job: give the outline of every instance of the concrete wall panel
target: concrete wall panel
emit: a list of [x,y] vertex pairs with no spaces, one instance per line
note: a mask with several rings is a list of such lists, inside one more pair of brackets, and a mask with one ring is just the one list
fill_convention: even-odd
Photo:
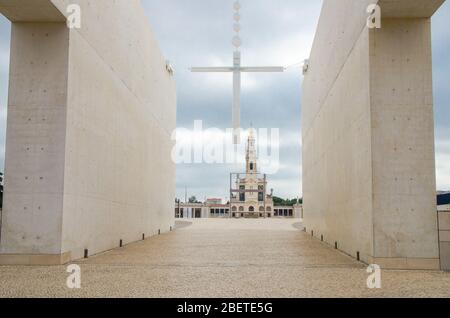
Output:
[[384,257],[438,258],[436,203],[436,194],[433,99],[432,93],[431,38],[430,19],[426,18],[411,19],[384,19],[381,29],[371,31],[371,109],[372,127],[374,215],[374,255]]
[[[435,190],[433,113],[432,108],[430,16],[443,1],[393,1],[325,0],[303,87],[302,107],[304,219],[308,231],[319,237],[323,236],[332,246],[336,242],[341,250],[368,263],[376,262],[386,268],[424,268],[435,269],[439,267]],[[380,3],[383,14],[382,28],[369,30],[366,26],[367,6],[371,3]],[[426,18],[402,19],[405,15],[415,17],[420,7]],[[389,15],[396,19],[385,19]]]
[[378,3],[382,9],[382,14],[384,18],[428,18],[432,16],[439,7],[443,4],[445,0],[383,0],[379,0]]
[[[364,255],[369,255],[372,247],[370,238],[372,230],[371,225],[371,177],[370,162],[371,154],[370,141],[369,82],[366,75],[369,71],[368,46],[368,31],[362,33],[356,44],[323,105],[316,116],[317,121],[311,130],[303,134],[303,158],[304,170],[303,174],[304,215],[307,222],[307,230],[314,230],[315,236],[320,237],[323,233],[325,241],[332,245],[337,241],[339,246],[353,255],[358,251]],[[357,210],[359,213],[351,214],[347,212]],[[305,99],[309,94],[305,91]],[[350,90],[355,94],[348,94]]]
[[444,270],[450,271],[450,212],[446,211],[441,211],[438,213],[439,229],[440,251],[441,264],[441,268]]
[[[0,257],[0,262],[9,262],[22,254],[23,263],[46,263],[81,258],[87,248],[90,255],[117,247],[122,239],[124,244],[170,230],[174,222],[173,205],[175,194],[175,166],[170,157],[173,144],[170,138],[176,123],[176,97],[174,80],[166,69],[166,64],[138,0],[58,1],[47,2],[52,11],[56,7],[63,16],[69,3],[78,3],[82,9],[82,28],[69,30],[65,23],[36,25],[25,23],[27,30],[22,37],[14,33],[21,25],[13,22],[13,41],[8,133],[5,208],[2,230],[1,252],[7,254]],[[30,210],[21,211],[26,205],[38,205],[43,211],[30,222]],[[26,119],[33,114],[46,119],[45,124],[30,125]],[[60,30],[60,39],[54,39],[53,33],[45,31],[47,26]],[[29,169],[31,181],[22,181]],[[45,258],[35,258],[34,254],[42,254]],[[17,42],[21,45],[20,49],[13,49]],[[34,40],[34,36],[41,36],[45,39]],[[31,60],[40,66],[29,65]],[[39,152],[44,144],[44,155]],[[29,54],[37,56],[30,60]],[[44,179],[38,179],[45,172]]]
[[66,105],[69,32],[63,23],[13,23],[12,29],[10,87],[9,91],[5,169],[5,197],[2,221],[1,253],[60,254],[65,155]]
[[48,0],[0,0],[0,12],[12,22],[65,22],[65,15]]

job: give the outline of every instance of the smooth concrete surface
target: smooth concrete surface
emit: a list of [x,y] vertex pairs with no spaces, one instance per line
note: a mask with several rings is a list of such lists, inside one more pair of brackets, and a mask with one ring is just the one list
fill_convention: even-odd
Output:
[[66,130],[69,46],[69,32],[64,23],[12,23],[11,59],[6,142],[4,206],[2,220],[0,254],[62,254],[61,243],[65,155],[66,146],[65,141]]
[[0,0],[0,13],[7,17],[10,21],[15,22],[65,22],[65,15],[59,10],[56,7],[50,0]]
[[431,30],[430,18],[409,18],[407,19],[383,19],[381,30],[371,30],[370,35],[370,86],[371,99],[370,110],[371,124],[372,174],[374,257],[380,257],[419,259],[439,259],[436,205],[436,187],[432,77]]
[[65,253],[60,255],[48,255],[40,254],[36,255],[18,254],[0,254],[0,264],[5,265],[22,265],[20,264],[29,265],[40,266],[61,265],[65,264],[71,261],[71,253]]
[[[170,156],[173,145],[171,134],[176,125],[176,96],[174,80],[166,69],[166,63],[139,0],[104,0],[90,1],[38,0],[29,8],[29,1],[12,1],[0,0],[0,11],[12,20],[11,61],[5,176],[5,198],[1,233],[0,262],[9,264],[8,257],[25,260],[40,259],[45,263],[52,258],[58,265],[68,253],[72,260],[83,257],[85,250],[91,255],[118,247],[121,240],[125,244],[163,232],[169,232],[174,223],[173,202],[175,187],[175,167]],[[53,15],[55,9],[64,18],[67,4],[78,3],[82,10],[82,29],[68,29],[65,22],[48,22],[30,23],[35,20],[28,12],[35,12],[40,21],[43,13]]]
[[[303,85],[302,109],[304,218],[307,231],[317,237],[324,236],[325,241],[355,258],[358,254],[365,263],[376,261],[392,268],[434,269],[439,266],[438,236],[435,195],[436,187],[435,176],[430,17],[444,1],[397,1],[325,0],[310,58],[309,67]],[[367,5],[376,2],[381,5],[383,19],[381,29],[366,28]]]
[[450,241],[441,241],[440,243],[441,263],[441,268],[446,271],[450,271]]
[[450,242],[450,230],[440,230],[439,234],[440,238],[440,241],[443,242]]
[[450,211],[448,212],[440,212],[438,213],[439,217],[439,226],[440,230],[445,231],[450,231]]
[[438,271],[402,271],[382,270],[381,275],[382,288],[375,290],[368,289],[366,283],[369,275],[366,271],[366,266],[303,232],[300,220],[272,219],[260,220],[234,219],[200,219],[181,223],[176,231],[133,244],[77,262],[81,268],[81,290],[71,290],[66,287],[67,274],[65,266],[39,267],[0,266],[0,297],[204,297],[229,297],[234,298],[259,297],[450,297],[450,274]]
[[450,271],[450,211],[445,211],[441,212],[438,212],[439,228],[440,253],[441,268],[444,270]]
[[446,0],[378,0],[377,2],[382,9],[382,16],[385,18],[428,18],[432,16],[436,11]]

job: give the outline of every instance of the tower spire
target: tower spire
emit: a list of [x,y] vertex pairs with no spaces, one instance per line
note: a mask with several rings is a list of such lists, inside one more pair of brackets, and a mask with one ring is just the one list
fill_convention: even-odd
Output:
[[256,141],[253,128],[249,128],[249,132],[247,144],[246,161],[246,170],[247,174],[256,174],[257,172],[257,156],[256,145]]

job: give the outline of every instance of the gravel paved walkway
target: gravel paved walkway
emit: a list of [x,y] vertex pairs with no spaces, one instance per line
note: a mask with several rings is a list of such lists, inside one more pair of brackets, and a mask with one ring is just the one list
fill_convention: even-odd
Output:
[[366,286],[366,266],[334,250],[300,231],[299,220],[270,219],[266,220],[231,220],[210,219],[179,223],[176,231],[133,244],[78,262],[82,270],[82,287],[79,291],[66,288],[66,266],[42,267],[0,267],[0,297],[231,297],[432,297],[450,297],[450,273],[426,271],[382,271],[382,290],[369,290]]

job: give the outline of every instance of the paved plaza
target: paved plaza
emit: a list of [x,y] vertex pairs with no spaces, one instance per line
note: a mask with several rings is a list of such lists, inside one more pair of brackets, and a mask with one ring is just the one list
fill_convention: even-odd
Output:
[[73,291],[66,287],[66,266],[40,267],[6,266],[0,267],[0,297],[239,297],[432,297],[450,297],[450,273],[435,271],[382,271],[382,290],[369,290],[366,286],[366,266],[324,244],[301,231],[300,220],[279,219],[255,220],[202,219],[189,222],[178,222],[176,231],[132,244],[77,262],[81,267],[82,289]]

